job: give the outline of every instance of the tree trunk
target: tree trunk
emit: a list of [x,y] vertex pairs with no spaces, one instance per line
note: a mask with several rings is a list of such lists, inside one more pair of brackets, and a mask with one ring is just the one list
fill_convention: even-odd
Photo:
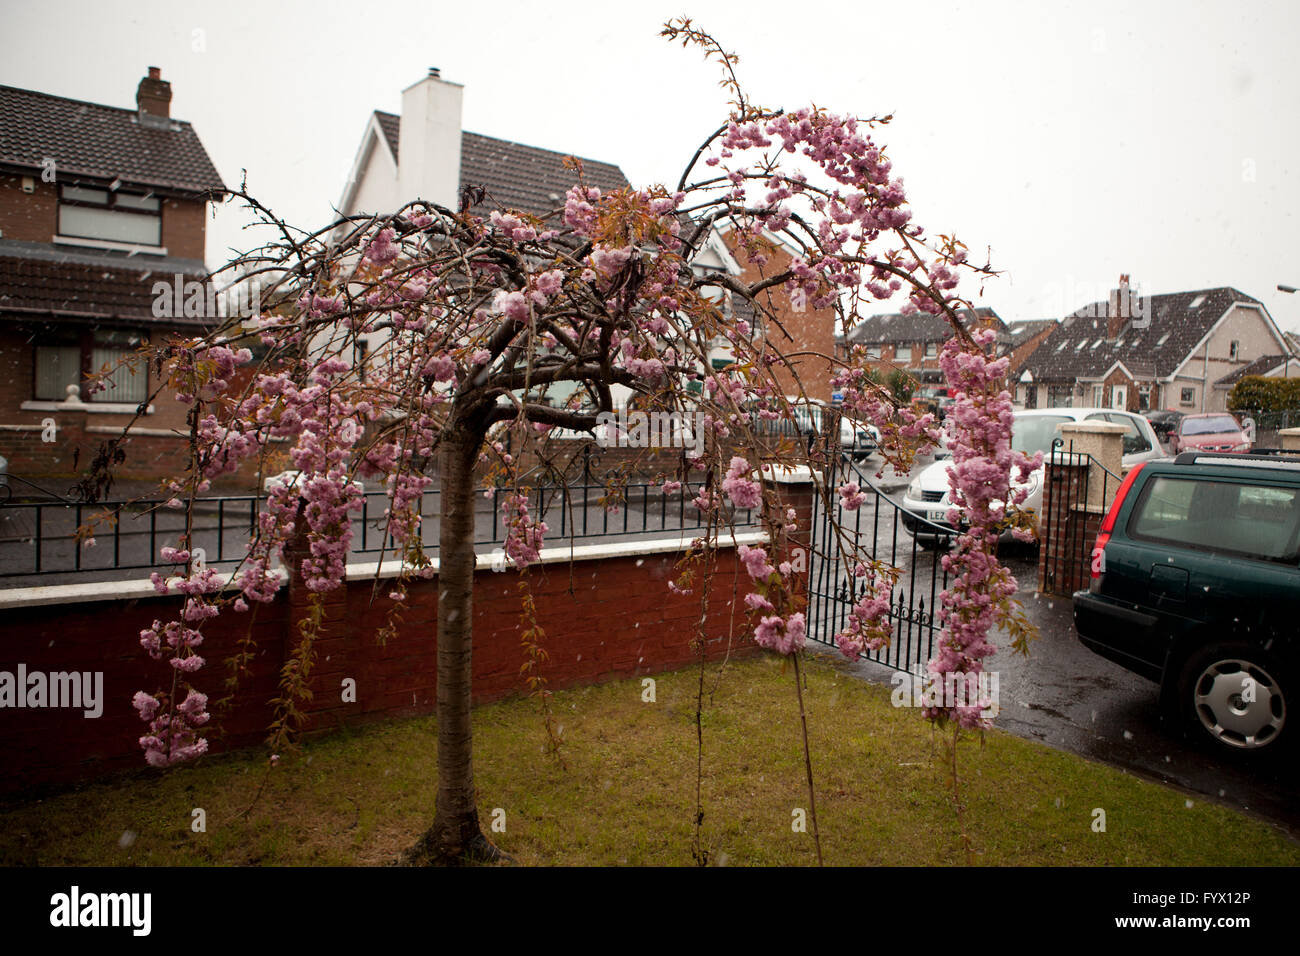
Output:
[[472,672],[473,592],[475,564],[473,471],[482,438],[468,429],[454,426],[444,435],[441,446],[440,491],[440,534],[437,621],[437,672],[436,693],[438,790],[434,823],[408,855],[408,862],[451,864],[509,859],[483,835],[478,818],[472,760],[472,738],[470,712]]

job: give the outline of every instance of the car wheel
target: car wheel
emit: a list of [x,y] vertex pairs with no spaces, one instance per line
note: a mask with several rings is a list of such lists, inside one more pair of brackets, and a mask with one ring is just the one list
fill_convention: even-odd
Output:
[[1183,667],[1179,684],[1178,705],[1192,734],[1222,753],[1255,758],[1291,747],[1295,732],[1288,729],[1286,689],[1289,685],[1287,675],[1277,661],[1256,646],[1239,641],[1208,646],[1192,654]]

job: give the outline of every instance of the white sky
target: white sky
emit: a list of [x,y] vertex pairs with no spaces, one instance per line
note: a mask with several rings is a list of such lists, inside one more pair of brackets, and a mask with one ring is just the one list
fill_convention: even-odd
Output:
[[[320,225],[340,194],[371,109],[400,112],[400,91],[437,65],[446,79],[464,84],[464,127],[477,132],[618,163],[635,185],[672,181],[701,139],[726,117],[716,67],[656,36],[663,21],[685,11],[742,58],[738,68],[753,101],[794,109],[811,101],[840,113],[897,115],[879,135],[907,186],[916,220],[931,233],[955,232],[981,261],[986,245],[1005,276],[986,285],[983,300],[1008,320],[1059,316],[1102,296],[1125,271],[1145,294],[1230,285],[1261,299],[1284,328],[1300,331],[1300,296],[1276,292],[1277,283],[1300,286],[1296,236],[1300,186],[1300,4],[1295,2],[979,3],[864,4],[711,0],[517,2],[30,2],[0,1],[0,83],[129,108],[146,65],[157,65],[173,87],[172,116],[192,122],[227,185],[238,185],[246,168],[250,190],[293,224]],[[208,226],[208,264],[225,262],[227,249],[248,246],[241,213],[227,208]]]

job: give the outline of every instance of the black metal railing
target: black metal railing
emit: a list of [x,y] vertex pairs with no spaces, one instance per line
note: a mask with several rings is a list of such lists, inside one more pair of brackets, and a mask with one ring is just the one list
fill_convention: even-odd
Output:
[[[941,558],[958,532],[951,526],[930,521],[925,514],[910,512],[874,485],[867,474],[852,462],[833,455],[825,476],[829,508],[820,493],[814,496],[812,527],[813,552],[809,569],[809,639],[834,646],[835,636],[847,627],[851,610],[864,593],[865,581],[855,574],[858,563],[883,562],[901,571],[892,593],[888,617],[891,639],[881,650],[864,654],[864,658],[904,671],[913,671],[934,656],[936,639],[941,629],[938,619],[940,596],[950,583]],[[835,490],[849,480],[857,483],[867,498],[855,511],[847,511],[840,506]]]
[[[36,498],[31,496],[0,499],[0,579],[62,574],[87,575],[168,568],[159,553],[163,546],[178,547],[186,526],[186,513],[159,499],[83,503],[57,497]],[[588,483],[537,487],[529,492],[530,514],[548,524],[546,543],[590,542],[609,538],[650,539],[703,529],[707,522],[683,491],[665,495],[660,484],[628,484],[612,494],[605,485]],[[233,565],[246,556],[267,497],[258,494],[199,498],[195,503],[189,548],[201,548],[207,565]],[[385,492],[365,492],[360,510],[352,514],[352,554],[374,559],[397,554],[385,514],[390,502]],[[493,488],[476,492],[475,543],[486,551],[505,541],[508,530],[500,509],[508,489]],[[420,499],[421,531],[424,551],[436,556],[439,531],[439,492],[428,489]],[[756,528],[761,518],[756,510],[739,510],[726,516],[738,527]],[[94,524],[90,540],[79,529]]]

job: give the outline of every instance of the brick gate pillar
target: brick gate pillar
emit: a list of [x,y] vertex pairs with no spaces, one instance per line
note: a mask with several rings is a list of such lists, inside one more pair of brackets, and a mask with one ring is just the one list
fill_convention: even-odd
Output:
[[1090,576],[1091,550],[1102,519],[1114,498],[1123,472],[1122,460],[1124,425],[1090,421],[1059,425],[1063,446],[1049,455],[1044,474],[1043,509],[1040,525],[1039,588],[1042,592],[1067,596],[1086,586]]

